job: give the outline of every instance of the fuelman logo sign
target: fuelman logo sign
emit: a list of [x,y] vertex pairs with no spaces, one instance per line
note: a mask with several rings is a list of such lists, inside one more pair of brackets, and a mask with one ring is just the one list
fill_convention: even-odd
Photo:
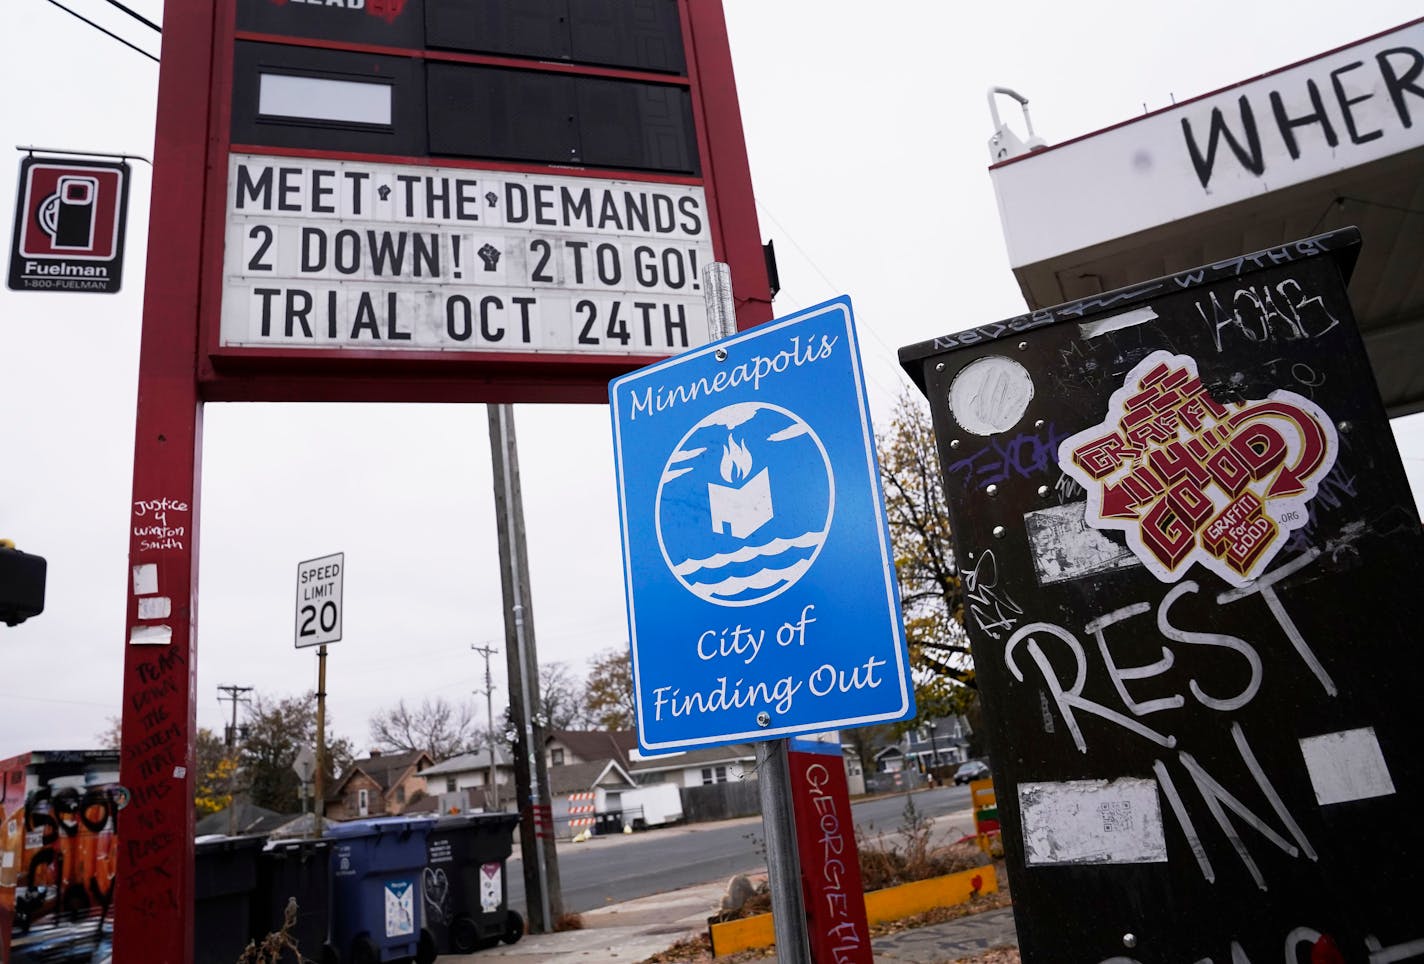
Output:
[[1111,398],[1106,421],[1066,439],[1059,448],[1060,468],[1087,490],[1086,523],[1092,527],[1121,530],[1134,554],[1163,582],[1177,582],[1195,560],[1238,587],[1261,574],[1292,533],[1309,520],[1308,504],[1336,460],[1339,436],[1326,412],[1296,393],[1278,389],[1265,399],[1222,404],[1212,398],[1200,379],[1194,358],[1158,350],[1138,364]]
[[10,265],[9,288],[24,291],[48,290],[114,293],[120,289],[129,169],[126,164],[28,156],[22,163]]

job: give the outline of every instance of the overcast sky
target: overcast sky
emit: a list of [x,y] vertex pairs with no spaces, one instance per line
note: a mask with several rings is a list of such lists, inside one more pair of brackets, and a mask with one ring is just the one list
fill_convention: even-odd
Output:
[[[881,424],[904,383],[894,359],[899,346],[1019,313],[1024,306],[1008,264],[989,177],[987,87],[1006,84],[1030,98],[1035,128],[1053,144],[1340,46],[1418,16],[1418,0],[1201,2],[1185,6],[1135,2],[1025,2],[998,6],[903,0],[876,5],[840,0],[725,0],[762,235],[776,241],[782,286],[778,316],[846,293],[856,307],[872,405]],[[206,407],[202,478],[198,722],[219,730],[226,716],[215,687],[236,683],[279,697],[315,687],[315,653],[292,648],[296,563],[335,551],[346,552],[344,638],[329,659],[330,716],[338,731],[369,747],[367,719],[400,698],[472,700],[483,720],[483,664],[470,644],[504,642],[484,406],[211,404]],[[0,534],[50,562],[46,613],[18,628],[0,628],[0,758],[28,750],[88,747],[120,705],[135,393],[151,171],[135,162],[123,292],[117,295],[0,292]],[[523,405],[516,409],[539,655],[582,671],[592,653],[627,643],[607,407]],[[151,155],[158,66],[41,0],[8,0],[0,47],[0,131],[8,144]],[[158,37],[100,0],[64,2],[155,53]],[[1424,489],[1424,423],[1395,424],[1415,492]],[[20,153],[0,154],[5,239],[9,240]],[[496,712],[505,704],[503,654],[496,659]],[[134,9],[158,21],[161,2],[129,0]]]

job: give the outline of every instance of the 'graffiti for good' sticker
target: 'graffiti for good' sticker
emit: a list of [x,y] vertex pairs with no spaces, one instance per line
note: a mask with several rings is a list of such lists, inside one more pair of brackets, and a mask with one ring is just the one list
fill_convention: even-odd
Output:
[[1335,462],[1339,441],[1329,417],[1316,404],[1293,392],[1278,389],[1265,399],[1223,404],[1213,399],[1200,380],[1194,358],[1158,350],[1137,365],[1110,399],[1106,420],[1061,442],[1058,456],[1061,469],[1087,490],[1086,523],[1092,527],[1122,530],[1132,551],[1163,582],[1177,582],[1195,560],[1234,585],[1242,585],[1261,573],[1294,531],[1308,522],[1308,503]]

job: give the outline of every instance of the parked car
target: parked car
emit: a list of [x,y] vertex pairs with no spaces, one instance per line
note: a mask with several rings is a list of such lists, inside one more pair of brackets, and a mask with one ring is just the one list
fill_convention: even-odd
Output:
[[960,765],[954,773],[953,780],[956,785],[966,784],[972,781],[988,778],[991,774],[988,765],[982,761],[969,761]]

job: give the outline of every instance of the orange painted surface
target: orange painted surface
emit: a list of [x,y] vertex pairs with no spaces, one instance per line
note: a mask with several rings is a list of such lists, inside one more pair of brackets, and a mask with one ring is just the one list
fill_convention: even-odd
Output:
[[[866,915],[870,925],[895,920],[934,909],[966,903],[974,895],[998,891],[996,870],[991,864],[958,873],[869,892],[864,895]],[[774,927],[772,914],[761,914],[753,917],[710,925],[713,956],[722,956],[740,951],[771,946],[774,942]]]

